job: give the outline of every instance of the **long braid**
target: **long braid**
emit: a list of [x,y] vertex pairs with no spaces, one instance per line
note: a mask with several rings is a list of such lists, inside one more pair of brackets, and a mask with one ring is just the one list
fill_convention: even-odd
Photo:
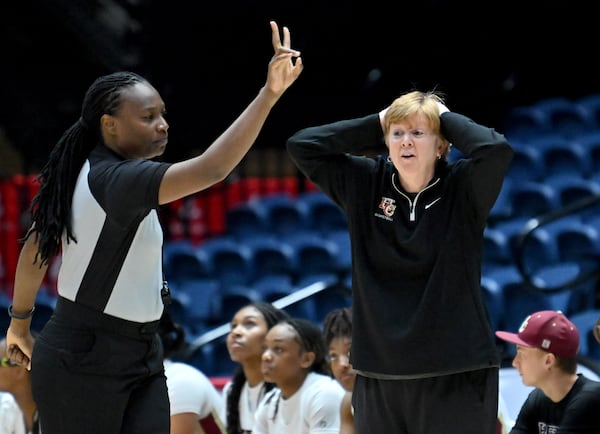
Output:
[[[239,403],[242,389],[246,381],[246,376],[241,366],[239,366],[234,373],[226,404],[227,411],[226,415],[227,423],[227,434],[237,434],[241,431],[239,409]],[[247,307],[253,307],[261,313],[267,325],[267,330],[275,325],[282,320],[289,317],[286,312],[273,306],[270,302],[255,302],[241,308],[240,310]],[[266,393],[274,387],[275,384],[264,382],[264,393]]]
[[243,386],[246,381],[246,377],[241,366],[238,366],[235,371],[232,379],[232,383],[229,394],[227,398],[227,434],[237,434],[241,431],[239,415],[239,404],[241,393]]
[[72,199],[78,175],[91,150],[102,142],[100,120],[103,114],[114,115],[119,107],[123,90],[140,82],[148,82],[142,77],[132,72],[117,72],[97,78],[86,92],[82,106],[81,117],[64,132],[50,154],[49,159],[37,177],[40,187],[32,202],[30,210],[32,215],[33,226],[22,241],[26,239],[34,232],[39,247],[34,261],[41,259],[40,266],[48,263],[52,257],[59,253],[62,234],[66,234],[66,242],[77,241],[76,236],[73,232],[71,217]]

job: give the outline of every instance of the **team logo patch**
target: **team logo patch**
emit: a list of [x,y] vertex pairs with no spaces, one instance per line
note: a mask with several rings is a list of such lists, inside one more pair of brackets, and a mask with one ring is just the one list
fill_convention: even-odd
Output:
[[378,207],[382,210],[385,216],[389,217],[393,216],[394,213],[396,208],[395,201],[395,200],[390,198],[384,197],[382,197],[381,201]]

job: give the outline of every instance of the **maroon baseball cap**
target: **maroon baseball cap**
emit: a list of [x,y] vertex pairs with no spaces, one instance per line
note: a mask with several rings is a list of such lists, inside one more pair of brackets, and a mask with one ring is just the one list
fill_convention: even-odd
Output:
[[575,358],[579,348],[579,333],[575,325],[570,321],[566,317],[562,312],[558,311],[547,310],[537,312],[530,315],[524,320],[519,329],[518,333],[512,333],[504,331],[496,331],[496,336],[502,340],[527,347],[537,348],[560,357],[571,358]]

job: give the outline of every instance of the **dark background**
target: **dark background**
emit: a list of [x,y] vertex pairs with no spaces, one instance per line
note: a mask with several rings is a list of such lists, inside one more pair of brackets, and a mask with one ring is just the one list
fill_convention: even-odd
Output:
[[355,1],[327,0],[267,1],[245,0],[210,2],[163,0],[23,0],[3,2],[0,7],[2,60],[0,82],[0,125],[23,157],[25,172],[35,172],[45,161],[50,150],[65,129],[78,118],[84,91],[98,75],[121,69],[131,69],[147,77],[161,93],[166,103],[170,127],[170,143],[163,159],[174,161],[202,151],[224,130],[254,96],[265,80],[268,62],[272,54],[269,19],[291,28],[293,48],[301,50],[305,68],[300,78],[278,102],[257,142],[256,148],[284,147],[285,139],[299,128],[352,116],[361,116],[380,110],[402,92],[416,88],[423,90],[435,88],[445,93],[449,107],[502,131],[504,114],[513,106],[530,104],[544,97],[565,96],[573,98],[600,91],[597,53],[599,26],[590,2],[545,2],[525,1],[456,2],[447,0],[401,1]]

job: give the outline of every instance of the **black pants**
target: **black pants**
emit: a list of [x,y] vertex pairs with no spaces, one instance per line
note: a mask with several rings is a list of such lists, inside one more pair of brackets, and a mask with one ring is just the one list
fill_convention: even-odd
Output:
[[406,380],[380,380],[357,375],[352,396],[356,434],[388,433],[399,434],[495,434],[498,408],[498,367],[481,370],[429,378]]
[[36,339],[32,356],[32,386],[40,417],[42,433],[50,434],[169,434],[170,426],[169,403],[164,372],[162,347],[157,332],[158,322],[143,324],[121,320],[86,308],[61,298],[58,303],[54,314]]

